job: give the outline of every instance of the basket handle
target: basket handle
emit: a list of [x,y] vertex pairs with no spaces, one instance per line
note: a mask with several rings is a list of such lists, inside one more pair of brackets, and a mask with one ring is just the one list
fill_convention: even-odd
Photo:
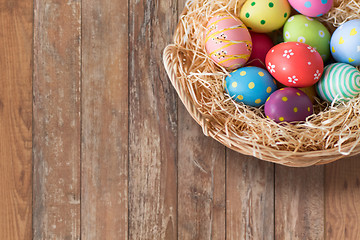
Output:
[[167,46],[164,50],[163,55],[163,60],[165,68],[171,82],[179,96],[185,107],[190,114],[197,123],[202,127],[203,133],[207,136],[209,136],[209,124],[210,120],[202,115],[204,114],[199,112],[188,95],[184,90],[179,81],[174,71],[175,67],[179,63],[175,57],[174,59],[174,54],[177,54],[178,48],[173,44]]

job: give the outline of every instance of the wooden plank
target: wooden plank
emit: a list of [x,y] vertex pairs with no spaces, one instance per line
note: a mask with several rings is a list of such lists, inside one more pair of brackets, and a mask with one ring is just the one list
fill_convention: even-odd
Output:
[[225,147],[214,140],[205,136],[201,129],[191,117],[183,105],[179,105],[179,141],[178,146],[179,150],[178,163],[178,235],[179,239],[225,239],[225,174]]
[[226,197],[227,201],[226,208],[226,215],[227,239],[274,239],[274,164],[270,163],[251,157],[242,155],[231,150],[227,150],[226,179]]
[[171,41],[176,19],[177,12],[176,1],[130,0],[129,32],[130,36],[129,47],[129,92],[129,193],[129,239],[176,239],[177,235],[177,174],[176,170],[177,154],[177,111],[176,96],[164,70],[161,55],[163,48]]
[[127,199],[128,191],[127,185],[128,177],[128,57],[128,15],[127,0],[108,0],[104,1],[84,0],[82,6],[83,39],[82,44],[82,164],[81,227],[82,239],[128,239],[128,203]]
[[[178,127],[179,131],[178,170],[178,239],[225,239],[225,173],[225,147],[210,138],[205,137],[199,125],[193,120],[179,99],[178,100]],[[178,0],[178,16],[182,13],[186,0]]]
[[33,2],[28,0],[22,1],[14,1],[0,0],[1,9],[0,14],[0,68],[1,76],[0,99],[0,202],[1,209],[0,214],[0,239],[32,239],[32,234],[31,228],[32,224],[32,186],[31,182],[32,172],[32,81],[32,51],[33,7]]
[[33,152],[34,166],[33,189],[33,223],[34,239],[80,239],[80,103],[81,59],[81,1],[71,1],[47,0],[45,1],[35,1],[34,14],[35,21],[34,34],[34,64],[33,93],[34,97],[33,106],[33,133]]
[[325,208],[326,224],[325,228],[327,240],[336,239],[360,239],[360,163],[359,155],[348,159],[345,159],[326,165],[325,170]]
[[317,166],[305,168],[292,168],[276,165],[275,174],[275,239],[314,239],[319,240],[324,239],[324,166]]

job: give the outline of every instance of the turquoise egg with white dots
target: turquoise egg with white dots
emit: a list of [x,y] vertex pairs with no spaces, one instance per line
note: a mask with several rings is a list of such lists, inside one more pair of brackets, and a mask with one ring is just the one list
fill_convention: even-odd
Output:
[[350,64],[354,66],[360,66],[360,19],[356,19],[347,22],[340,26],[333,34],[331,40],[331,51],[333,56],[336,61]]
[[331,35],[327,28],[321,23],[315,19],[301,15],[297,15],[290,17],[287,21],[284,26],[283,36],[285,42],[299,42],[307,44],[311,46],[318,51],[324,61],[328,60],[331,54],[330,51],[330,43]]
[[225,89],[229,96],[233,98],[237,102],[241,102],[249,106],[258,107],[264,104],[268,98],[273,92],[277,90],[277,86],[275,81],[269,73],[265,70],[261,68],[255,67],[244,67],[238,69],[230,74],[230,76],[227,76],[225,80]]

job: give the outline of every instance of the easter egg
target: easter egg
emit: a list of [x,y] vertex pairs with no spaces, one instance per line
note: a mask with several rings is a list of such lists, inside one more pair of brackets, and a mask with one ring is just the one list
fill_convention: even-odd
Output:
[[353,98],[360,94],[360,72],[356,68],[351,65],[343,63],[337,63],[328,65],[325,69],[321,80],[317,83],[316,88],[318,94],[323,100],[331,102],[336,99],[336,103],[344,100],[347,98]]
[[315,48],[319,53],[325,62],[330,56],[330,44],[331,34],[323,24],[316,20],[302,15],[296,15],[289,18],[285,24],[283,33],[285,42],[298,42],[305,43]]
[[285,42],[287,43],[282,43],[275,46],[269,51],[266,57],[266,61],[267,69],[275,79],[286,86],[301,88],[313,85],[319,80],[323,72],[323,62],[319,53],[312,47],[304,43],[292,42]]
[[290,15],[290,6],[287,0],[247,0],[242,7],[240,13],[240,18],[245,24],[249,29],[255,32],[264,33],[271,32],[281,28]]
[[233,70],[242,66],[246,63],[249,58],[251,54],[252,46],[251,37],[249,32],[245,25],[237,18],[229,14],[225,13],[215,15],[208,23],[207,28],[207,32],[205,41],[205,45],[207,53],[215,62],[228,69]]
[[337,29],[335,31],[332,36],[330,46],[331,44],[331,51],[333,56],[336,61],[350,64],[354,66],[360,66],[360,19],[358,19],[349,21],[342,25]]
[[295,88],[283,88],[272,93],[267,101],[266,101],[264,109],[266,116],[271,119],[278,123],[283,122],[290,122],[305,121],[307,117],[313,114],[313,106],[311,101],[307,95],[300,90]]
[[274,45],[270,37],[267,35],[263,33],[257,33],[250,31],[250,33],[252,41],[252,52],[247,64],[247,65],[252,66],[260,67],[262,68],[266,68],[265,63],[265,59],[266,55],[268,52]]
[[244,67],[238,69],[230,74],[225,80],[225,89],[229,96],[233,98],[236,102],[241,102],[247,105],[257,107],[263,105],[272,92],[276,90],[277,88],[274,80],[269,73],[265,70],[261,68],[255,67]]
[[306,94],[314,105],[315,101],[316,103],[315,98],[317,95],[316,89],[314,84],[313,86],[308,87],[304,88],[299,88],[299,90],[300,90]]
[[290,5],[297,11],[302,14],[311,17],[317,17],[321,16],[326,13],[330,10],[333,4],[333,0],[289,0]]

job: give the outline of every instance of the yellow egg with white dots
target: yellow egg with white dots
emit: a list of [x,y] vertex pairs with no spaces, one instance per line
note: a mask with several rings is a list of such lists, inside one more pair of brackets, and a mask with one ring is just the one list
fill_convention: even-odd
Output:
[[241,68],[237,71],[232,72],[225,80],[225,89],[229,96],[237,102],[241,103],[240,102],[253,107],[258,107],[264,104],[272,92],[274,92],[277,88],[271,75],[265,70],[261,68],[255,67],[245,67]]

